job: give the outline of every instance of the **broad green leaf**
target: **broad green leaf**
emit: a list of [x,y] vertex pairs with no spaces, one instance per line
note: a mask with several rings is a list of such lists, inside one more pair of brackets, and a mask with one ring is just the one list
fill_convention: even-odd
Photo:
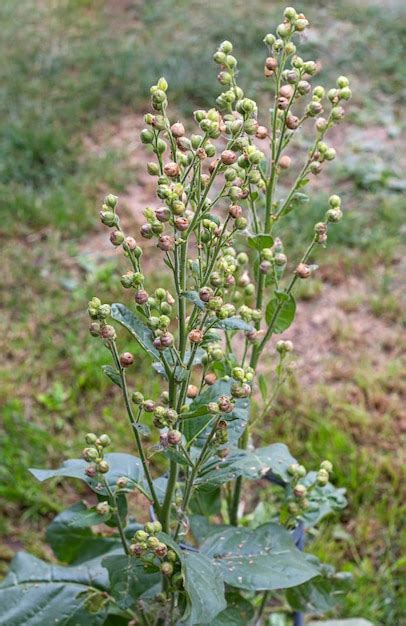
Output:
[[[231,380],[222,380],[217,380],[215,384],[210,386],[190,403],[188,412],[192,413],[202,406],[206,406],[213,401],[217,401],[220,396],[229,394],[231,387]],[[210,422],[213,418],[213,415],[206,413],[195,418],[187,419],[183,425],[183,433],[188,441]]]
[[271,235],[260,234],[248,238],[248,246],[253,249],[260,251],[266,248],[272,248],[274,241]]
[[286,597],[291,607],[295,610],[322,614],[330,610],[336,606],[339,601],[341,596],[347,591],[351,579],[351,575],[347,576],[339,574],[334,575],[334,568],[327,566],[322,566],[322,574],[303,584],[287,590]]
[[105,455],[105,459],[108,463],[111,469],[106,474],[97,476],[93,478],[86,476],[85,471],[89,464],[85,461],[81,459],[73,459],[65,461],[62,466],[54,470],[30,468],[30,472],[41,482],[51,478],[60,477],[66,477],[77,478],[86,482],[91,489],[99,494],[106,495],[107,490],[103,483],[104,478],[110,487],[115,487],[116,482],[119,477],[125,477],[129,480],[125,490],[132,491],[135,487],[145,491],[144,478],[144,474],[141,461],[137,458],[131,455],[123,453],[111,453]]
[[[94,534],[89,527],[92,524],[97,524],[103,522],[103,517],[88,509],[81,501],[56,516],[46,530],[46,539],[54,552],[58,559],[69,564],[79,564],[104,554],[121,545],[119,541],[112,537],[104,537]],[[99,518],[95,520],[95,515]],[[108,519],[109,515],[104,518]]]
[[103,365],[102,368],[103,371],[106,375],[111,381],[122,389],[122,382],[121,377],[119,373],[116,369],[109,365]]
[[278,298],[274,298],[267,304],[265,318],[268,325],[272,322],[273,332],[275,334],[284,332],[292,323],[295,317],[296,307],[296,303],[292,295],[290,295],[288,300],[284,301],[280,301]]
[[320,571],[319,566],[309,562],[305,554],[296,548],[288,532],[280,525],[273,523],[267,523],[253,530],[246,528],[232,528],[208,537],[200,548],[202,552],[219,564],[225,582],[234,587],[252,591],[279,589],[292,587],[303,583],[318,575]]
[[204,540],[211,535],[215,535],[219,533],[222,529],[227,530],[231,527],[228,525],[214,524],[209,521],[208,517],[202,514],[203,515],[190,515],[190,526],[192,534],[199,544],[203,543]]
[[142,322],[126,307],[120,303],[113,303],[111,309],[111,314],[112,318],[124,326],[128,330],[141,346],[146,351],[154,358],[159,358],[159,352],[153,345],[154,335],[152,331]]
[[205,310],[206,307],[204,302],[200,299],[198,292],[194,291],[186,291],[188,292],[183,292],[183,296],[191,302],[201,310]]
[[253,330],[253,326],[249,324],[240,318],[236,317],[231,317],[224,320],[219,320],[215,323],[213,325],[214,328],[220,328],[226,330],[242,330],[248,332]]
[[[249,399],[244,398],[236,400],[235,405],[232,411],[224,416],[229,425],[228,430],[230,443],[235,445],[245,429],[249,416]],[[231,391],[231,387],[234,381],[230,378],[222,378],[213,385],[209,387],[190,403],[188,413],[199,410],[201,406],[207,406],[209,402],[216,401],[223,395],[230,395]],[[185,420],[183,428],[183,432],[188,442],[198,433],[202,432],[196,442],[197,446],[204,440],[207,433],[204,427],[209,425],[212,421],[213,416],[207,413],[198,417]]]
[[[318,524],[324,518],[334,512],[340,511],[347,506],[347,501],[345,495],[346,490],[343,488],[337,488],[329,482],[324,486],[315,486],[309,493],[308,498],[310,507],[301,515],[307,529]],[[305,478],[299,481],[308,487],[316,481],[316,472],[309,472]]]
[[[56,624],[63,626],[102,626],[107,615],[107,607],[101,594],[109,589],[107,574],[104,568],[94,563],[71,567],[50,565],[22,551],[14,558],[8,575],[0,585],[0,626],[48,626]],[[99,612],[89,612],[91,607]],[[89,594],[93,595],[92,601]]]
[[145,568],[143,563],[136,558],[125,555],[113,555],[105,557],[102,561],[102,565],[108,570],[111,590],[110,592],[117,602],[120,608],[126,609],[133,605],[136,600],[144,593],[159,582],[161,578],[159,571],[154,567]]
[[195,513],[201,513],[207,516],[219,514],[221,507],[221,494],[220,487],[208,484],[206,485],[200,485],[198,489],[195,489],[189,504],[189,509]]
[[286,482],[290,482],[290,477],[287,470],[288,466],[298,462],[291,455],[286,445],[278,443],[251,451],[239,449],[232,449],[229,455],[224,459],[213,458],[206,462],[203,467],[196,480],[196,484],[203,483],[207,483],[219,485],[241,476],[248,479],[259,479],[269,472]]
[[182,556],[182,570],[184,581],[184,585],[188,598],[188,602],[186,612],[183,618],[189,624],[213,623],[214,618],[226,608],[224,584],[220,571],[216,564],[206,556],[200,553],[183,551]]
[[210,624],[206,624],[205,626],[245,626],[250,623],[254,615],[254,609],[251,603],[237,593],[230,593],[226,595],[227,608],[218,615]]

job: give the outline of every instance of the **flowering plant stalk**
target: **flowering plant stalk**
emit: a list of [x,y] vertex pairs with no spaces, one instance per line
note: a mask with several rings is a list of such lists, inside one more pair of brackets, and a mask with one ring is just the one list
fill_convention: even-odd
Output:
[[[152,113],[147,113],[141,139],[154,156],[146,169],[157,181],[157,207],[145,209],[139,236],[156,242],[158,258],[170,281],[152,291],[143,272],[142,249],[120,222],[117,196],[106,196],[100,220],[111,229],[110,242],[123,250],[129,269],[121,278],[128,304],[104,304],[95,296],[89,303],[90,333],[106,346],[111,360],[103,369],[122,395],[137,455],[105,452],[111,445],[110,435],[87,433],[83,459],[69,460],[57,470],[31,470],[39,480],[62,475],[83,479],[96,494],[99,502],[91,508],[80,502],[53,520],[47,535],[57,557],[70,566],[47,565],[27,555],[18,555],[0,592],[6,595],[1,612],[4,624],[135,624],[171,626],[175,624],[262,624],[276,600],[284,611],[307,610],[322,587],[324,604],[337,577],[333,570],[297,549],[294,533],[318,524],[323,516],[345,505],[344,493],[329,482],[332,464],[324,459],[317,471],[307,471],[280,442],[257,448],[250,434],[266,417],[279,390],[293,372],[292,343],[279,338],[272,347],[271,340],[290,326],[297,310],[293,293],[297,281],[308,280],[318,267],[311,262],[316,251],[326,245],[329,227],[342,219],[340,196],[332,195],[301,258],[288,260],[279,228],[288,212],[304,210],[308,199],[302,189],[337,156],[326,140],[329,130],[345,116],[341,103],[351,97],[348,79],[341,75],[331,90],[310,84],[317,71],[316,62],[299,57],[294,37],[309,27],[305,16],[288,6],[282,23],[264,39],[267,51],[264,73],[273,95],[272,107],[259,123],[257,105],[238,85],[237,63],[231,42],[224,41],[213,56],[220,69],[218,79],[223,89],[214,108],[193,113],[198,130],[189,136],[181,122],[169,119],[166,81],[163,77],[151,89]],[[130,376],[135,356],[119,345],[115,322],[125,327],[141,346],[156,375],[161,378],[163,390],[159,398],[146,398]],[[274,484],[276,508],[265,521],[257,509],[248,513],[244,488],[265,476]],[[304,125],[314,125],[314,140],[300,169],[289,148]],[[138,489],[150,503],[149,522],[141,524],[128,515],[126,494]],[[275,377],[271,379],[257,372],[261,358],[270,351],[275,351]],[[283,184],[291,169],[297,173],[289,192]],[[254,410],[250,397],[258,387],[262,400]],[[115,530],[96,534],[90,527],[101,524]],[[40,621],[30,621],[33,609],[41,613]],[[39,586],[31,594],[32,580]]]

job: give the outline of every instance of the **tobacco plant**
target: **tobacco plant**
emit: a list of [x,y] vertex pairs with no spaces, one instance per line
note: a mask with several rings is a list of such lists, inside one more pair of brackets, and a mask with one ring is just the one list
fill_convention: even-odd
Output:
[[[267,50],[264,71],[270,94],[261,117],[256,102],[241,90],[232,43],[223,41],[214,55],[222,90],[213,109],[195,111],[193,132],[188,134],[183,124],[168,117],[167,82],[163,77],[151,89],[152,113],[147,113],[141,139],[153,157],[145,168],[156,181],[156,206],[146,208],[139,235],[150,242],[145,252],[154,259],[162,286],[151,287],[152,279],[143,272],[142,247],[122,226],[117,196],[107,195],[100,214],[113,246],[121,248],[128,267],[121,279],[127,305],[102,303],[96,295],[89,303],[90,334],[105,345],[110,361],[103,369],[121,396],[136,454],[110,452],[112,435],[88,433],[82,459],[69,460],[56,470],[31,470],[38,480],[64,476],[82,479],[95,494],[94,506],[80,502],[56,517],[46,533],[57,559],[68,565],[48,564],[24,553],[18,554],[1,589],[0,624],[15,625],[84,625],[265,624],[270,611],[326,610],[334,605],[337,592],[332,589],[341,576],[303,551],[303,532],[313,528],[330,512],[345,506],[345,496],[328,481],[334,466],[325,459],[315,471],[307,471],[280,442],[261,447],[261,432],[273,433],[268,416],[278,392],[294,371],[291,342],[278,338],[294,321],[296,309],[294,289],[298,281],[309,280],[318,267],[312,261],[326,245],[329,229],[342,219],[340,196],[332,194],[301,258],[289,258],[283,244],[283,220],[291,211],[306,212],[309,199],[302,190],[335,159],[336,151],[326,142],[329,131],[345,116],[341,103],[351,97],[348,79],[341,75],[332,89],[310,85],[318,70],[316,62],[299,57],[296,47],[309,24],[304,15],[289,7],[276,31],[263,39]],[[162,394],[157,398],[145,397],[131,371],[136,358],[161,380]],[[300,168],[298,150],[290,147],[305,126],[314,127],[314,139]],[[141,524],[128,509],[127,494],[138,490],[145,504]],[[116,334],[117,324],[123,326],[141,347],[144,356],[134,356]],[[258,505],[257,489],[267,486],[268,500]],[[263,365],[270,356],[271,372]]]

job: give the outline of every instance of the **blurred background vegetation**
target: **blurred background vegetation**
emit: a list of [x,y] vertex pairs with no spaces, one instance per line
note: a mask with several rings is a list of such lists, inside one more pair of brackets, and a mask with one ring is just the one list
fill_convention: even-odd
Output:
[[[28,474],[27,467],[54,464],[81,451],[83,434],[92,429],[111,432],[117,450],[129,445],[126,423],[117,419],[121,414],[120,402],[99,368],[109,357],[87,334],[86,300],[96,294],[105,302],[124,298],[118,279],[121,261],[109,250],[97,218],[104,192],[123,193],[123,207],[136,235],[143,204],[152,196],[142,166],[143,153],[137,135],[147,108],[149,88],[162,74],[167,78],[173,118],[212,104],[219,90],[211,54],[221,40],[231,39],[241,66],[241,83],[249,95],[267,103],[267,83],[262,79],[263,36],[279,22],[285,2],[260,0],[153,0],[2,0],[0,51],[0,227],[2,278],[0,282],[1,415],[0,432],[0,558],[4,572],[14,552],[24,546],[43,558],[49,556],[43,541],[43,529],[54,513],[76,499],[72,485],[39,486]],[[340,1],[332,2],[311,0],[295,8],[304,10],[313,27],[303,45],[301,56],[322,61],[319,82],[328,87],[340,73],[349,76],[354,95],[347,122],[335,134],[333,143],[340,155],[327,177],[317,179],[309,209],[288,219],[283,239],[298,256],[330,193],[337,190],[343,197],[346,218],[333,232],[328,249],[319,256],[320,272],[301,289],[297,328],[288,336],[295,341],[300,366],[294,384],[284,391],[268,418],[266,433],[257,434],[268,441],[281,440],[311,469],[327,456],[335,463],[334,484],[348,489],[349,506],[340,517],[330,519],[314,536],[312,549],[323,559],[354,575],[353,585],[336,614],[341,617],[362,616],[385,626],[402,624],[402,602],[400,588],[402,566],[400,530],[405,498],[401,491],[401,445],[406,427],[406,415],[401,404],[406,385],[402,348],[404,312],[400,296],[402,268],[400,246],[405,215],[405,164],[404,124],[406,13],[402,2]],[[136,386],[152,396],[159,392],[159,381],[144,373],[141,358],[136,367]],[[150,285],[156,280],[151,267]]]

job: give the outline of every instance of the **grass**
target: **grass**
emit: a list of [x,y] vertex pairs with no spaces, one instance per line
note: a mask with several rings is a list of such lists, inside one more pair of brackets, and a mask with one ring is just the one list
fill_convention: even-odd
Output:
[[[220,12],[214,0],[201,3],[194,0],[118,4],[75,0],[44,2],[3,0],[0,9],[2,23],[0,85],[0,231],[3,280],[0,289],[2,366],[0,499],[4,514],[0,523],[3,571],[14,551],[23,545],[41,556],[48,556],[42,540],[42,529],[56,511],[76,498],[72,485],[65,482],[45,489],[30,478],[27,467],[57,465],[63,458],[80,454],[83,433],[91,429],[111,431],[116,448],[126,448],[129,434],[121,406],[100,368],[109,355],[87,334],[86,301],[95,294],[110,301],[124,297],[116,279],[120,271],[115,260],[91,262],[82,252],[96,228],[97,208],[106,189],[119,193],[133,178],[133,167],[127,151],[103,145],[103,150],[88,150],[88,138],[97,136],[100,125],[114,124],[120,115],[142,111],[149,87],[161,74],[168,78],[172,109],[184,113],[211,104],[219,91],[210,54],[222,39],[232,39],[241,62],[241,82],[248,95],[266,99],[266,83],[262,80],[263,36],[280,14],[284,3],[259,1],[225,3]],[[343,160],[332,168],[332,179],[321,179],[301,215],[290,214],[282,233],[292,263],[300,255],[315,222],[323,215],[329,194],[341,188],[346,218],[330,233],[327,251],[319,250],[314,260],[321,266],[314,280],[300,286],[301,306],[316,307],[354,276],[363,287],[362,292],[347,290],[331,310],[331,318],[317,328],[318,340],[331,346],[315,383],[299,370],[294,387],[285,390],[271,415],[266,439],[283,441],[311,468],[326,456],[336,461],[335,483],[348,489],[349,506],[340,518],[333,518],[319,530],[312,545],[320,557],[354,574],[354,582],[338,613],[341,617],[362,615],[383,626],[401,623],[399,529],[404,508],[400,482],[399,442],[404,418],[400,402],[405,383],[398,338],[402,331],[402,307],[399,298],[400,242],[405,204],[402,194],[402,162],[393,156],[401,153],[401,86],[404,79],[404,22],[388,10],[362,3],[355,7],[342,0],[333,4],[313,2],[305,9],[315,27],[305,45],[305,58],[315,54],[326,62],[319,81],[327,86],[341,72],[351,77],[356,95],[350,109],[351,128],[336,138]],[[133,378],[151,398],[159,394],[158,380],[145,375],[140,357]],[[387,140],[376,133],[386,128]]]

